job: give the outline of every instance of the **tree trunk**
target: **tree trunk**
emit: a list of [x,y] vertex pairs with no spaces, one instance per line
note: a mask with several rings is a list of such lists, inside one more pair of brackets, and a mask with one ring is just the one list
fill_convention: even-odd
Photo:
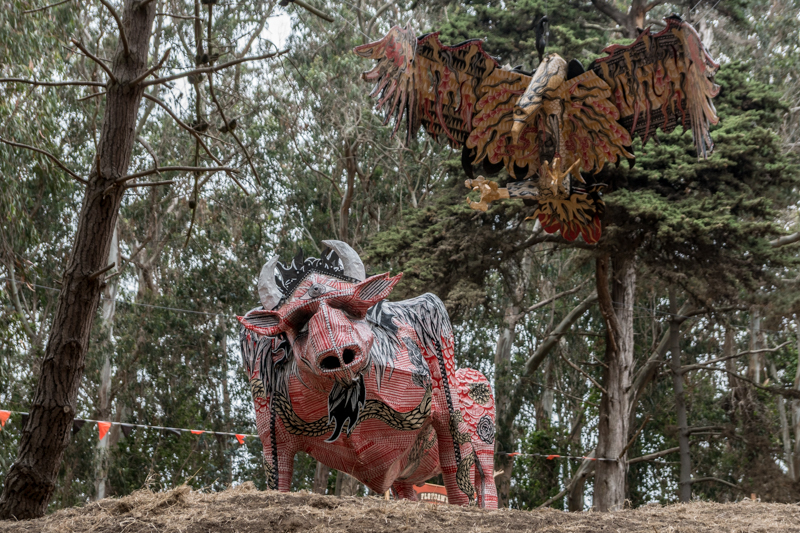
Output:
[[681,369],[681,353],[680,344],[681,336],[680,325],[682,321],[678,317],[678,307],[674,291],[670,289],[670,312],[672,317],[669,323],[670,365],[673,376],[673,383],[676,407],[676,413],[678,428],[678,438],[680,450],[679,502],[690,502],[692,493],[691,464],[687,415],[683,384],[683,373]]
[[313,492],[319,494],[326,494],[329,475],[330,473],[330,468],[318,461],[316,467],[314,480],[313,487]]
[[358,494],[359,482],[355,478],[341,471],[338,471],[336,483],[335,494],[338,497],[354,496]]
[[[111,353],[114,348],[113,327],[116,305],[117,283],[115,279],[109,282],[103,291],[101,318],[103,332],[103,347],[104,361],[101,373],[101,383],[98,392],[98,401],[96,409],[96,415],[99,420],[111,420],[111,402],[110,398],[111,378]],[[111,436],[109,431],[108,436],[97,443],[95,461],[95,500],[104,499],[109,492],[107,483],[109,454]],[[106,265],[120,265],[118,229],[115,225],[112,237],[111,247]]]
[[[751,313],[750,338],[749,350],[753,352],[763,348],[762,338],[760,313],[758,308],[753,308]],[[764,357],[763,353],[750,353],[748,361],[748,372],[747,377],[757,383],[761,383],[761,372]]]
[[[791,434],[786,409],[786,398],[776,395],[775,397],[777,405],[781,427],[781,433],[784,452],[784,459],[787,466],[788,474],[791,480],[795,480],[795,473],[792,448]],[[774,362],[770,362],[770,372],[774,381],[779,384],[779,377]]]
[[[794,472],[795,476],[794,481],[800,481],[800,400],[793,399],[791,404],[792,416],[792,423],[794,435],[794,445],[792,457],[792,461],[794,466]],[[796,373],[793,384],[794,390],[800,390],[800,319],[796,323],[798,355],[798,359],[796,369]]]
[[634,342],[633,329],[633,310],[636,282],[635,263],[633,257],[621,256],[614,257],[612,264],[611,292],[608,288],[608,256],[598,258],[596,268],[598,299],[606,325],[606,367],[604,371],[604,386],[607,392],[602,395],[599,412],[597,457],[611,459],[613,461],[597,461],[595,479],[594,508],[599,511],[620,510],[625,502],[626,462],[624,451],[628,439],[630,400],[628,394],[632,382]]
[[[515,303],[510,303],[505,309],[503,327],[498,338],[495,354],[495,384],[494,388],[496,412],[496,420],[508,420],[507,424],[497,425],[495,439],[495,451],[508,453],[516,451],[516,440],[513,434],[513,418],[507,414],[509,394],[513,377],[510,371],[511,354],[515,339],[519,308]],[[509,503],[510,482],[513,470],[514,457],[506,455],[495,455],[495,471],[500,473],[495,477],[499,507],[508,507]]]
[[41,372],[27,422],[22,431],[17,459],[6,477],[0,503],[0,519],[28,519],[43,516],[52,496],[58,471],[69,437],[76,410],[76,399],[83,374],[89,337],[104,284],[103,275],[92,278],[92,274],[105,267],[124,189],[120,186],[110,188],[114,180],[124,176],[128,170],[135,138],[136,118],[144,89],[141,85],[130,86],[130,82],[147,70],[149,43],[157,3],[152,2],[137,10],[132,9],[133,0],[125,0],[123,18],[130,54],[126,55],[120,43],[112,60],[112,71],[117,81],[108,83],[105,112],[95,165],[90,173],[79,217],[72,253],[62,279],[62,285],[41,367]]

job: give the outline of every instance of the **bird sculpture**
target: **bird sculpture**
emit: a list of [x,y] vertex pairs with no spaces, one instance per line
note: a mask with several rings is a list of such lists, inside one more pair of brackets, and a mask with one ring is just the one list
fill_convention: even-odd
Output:
[[[559,231],[570,242],[580,234],[587,243],[596,243],[601,235],[601,219],[604,209],[601,190],[605,186],[592,178],[606,163],[632,157],[632,138],[639,136],[644,144],[660,129],[667,133],[679,125],[692,131],[698,158],[707,158],[714,148],[708,129],[719,121],[712,101],[720,89],[712,80],[719,66],[710,56],[693,27],[676,16],[665,18],[665,29],[655,34],[646,28],[630,46],[612,45],[604,50],[606,55],[592,62],[586,70],[578,60],[566,61],[556,54],[544,55],[532,76],[517,68],[501,67],[497,59],[484,52],[482,40],[469,40],[453,46],[442,45],[436,32],[417,37],[411,27],[393,27],[383,39],[354,48],[357,55],[377,61],[373,69],[363,74],[363,80],[376,83],[371,95],[378,100],[376,108],[385,112],[385,125],[395,116],[394,135],[406,116],[406,142],[422,127],[434,138],[462,150],[462,165],[467,176],[466,186],[482,193],[480,202],[468,202],[473,209],[486,210],[490,201],[516,197],[535,207],[534,214],[548,233]],[[490,176],[505,168],[510,177],[505,188],[473,173],[477,164]],[[542,53],[547,39],[548,22],[545,16],[536,23],[536,49]]]

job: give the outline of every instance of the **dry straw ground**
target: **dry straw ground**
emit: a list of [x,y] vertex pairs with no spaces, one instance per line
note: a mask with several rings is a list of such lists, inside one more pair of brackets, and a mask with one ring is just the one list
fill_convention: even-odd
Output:
[[346,532],[350,533],[412,531],[420,533],[449,532],[459,533],[510,532],[657,532],[691,533],[698,532],[800,532],[800,505],[747,502],[726,504],[706,503],[679,504],[666,507],[652,506],[612,513],[566,513],[550,509],[533,511],[504,510],[493,511],[407,502],[389,502],[374,498],[338,498],[305,493],[283,494],[275,492],[258,492],[250,482],[222,493],[208,494],[194,492],[185,486],[163,494],[142,490],[121,499],[107,499],[78,508],[63,510],[41,519],[24,522],[0,522],[0,533],[125,532],[184,532],[277,533]]

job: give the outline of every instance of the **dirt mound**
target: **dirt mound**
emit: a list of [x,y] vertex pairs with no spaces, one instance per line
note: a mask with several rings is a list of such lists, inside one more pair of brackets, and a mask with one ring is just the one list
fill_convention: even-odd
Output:
[[495,511],[370,498],[338,498],[305,493],[258,492],[250,482],[227,491],[213,494],[193,492],[186,485],[164,494],[143,490],[121,499],[107,499],[78,508],[63,510],[41,519],[24,522],[0,522],[0,532],[71,532],[181,532],[186,533],[209,532],[253,533],[258,532],[346,532],[350,533],[412,531],[423,533],[446,532],[471,533],[523,531],[550,532],[673,532],[677,533],[702,532],[800,532],[800,505],[747,502],[733,504],[695,503],[662,507],[655,505],[612,513],[566,513],[550,509],[533,511],[503,510]]

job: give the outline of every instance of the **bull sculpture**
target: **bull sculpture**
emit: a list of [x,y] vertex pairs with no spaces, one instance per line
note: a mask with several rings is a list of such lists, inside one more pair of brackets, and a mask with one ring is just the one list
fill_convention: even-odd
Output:
[[302,450],[329,467],[349,474],[380,495],[391,488],[397,497],[417,500],[414,488],[441,472],[450,503],[498,507],[493,475],[494,401],[489,383],[480,372],[470,369],[455,370],[454,339],[449,318],[441,300],[430,293],[398,303],[385,300],[403,274],[392,277],[387,273],[366,278],[364,266],[356,252],[345,242],[330,240],[321,257],[304,259],[301,252],[288,266],[273,258],[264,265],[257,285],[262,306],[239,318],[243,365],[249,377],[269,488],[289,491],[295,454]]

